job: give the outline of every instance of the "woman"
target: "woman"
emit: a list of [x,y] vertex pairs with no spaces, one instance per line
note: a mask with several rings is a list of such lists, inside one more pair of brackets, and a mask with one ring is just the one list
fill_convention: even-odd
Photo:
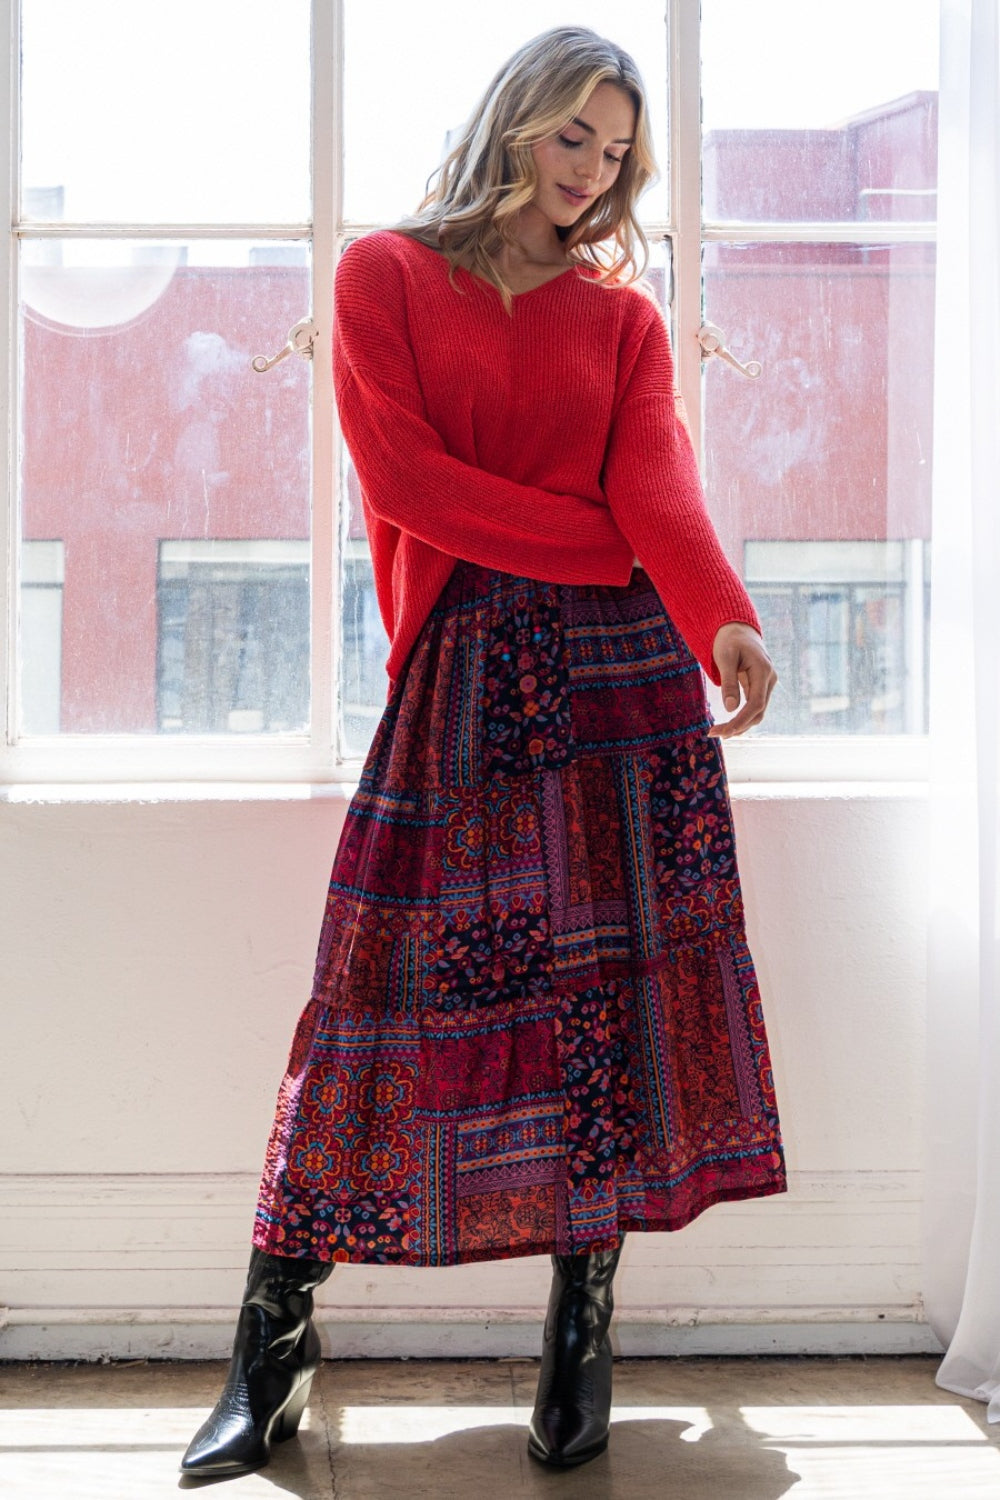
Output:
[[[319,1358],[311,1294],[338,1261],[441,1265],[548,1252],[554,1271],[529,1450],[551,1465],[582,1463],[607,1446],[610,1403],[612,1281],[625,1232],[679,1229],[712,1203],[783,1191],[784,1169],[764,1030],[745,933],[719,740],[761,721],[775,679],[748,595],[725,559],[705,511],[692,449],[676,413],[668,335],[655,302],[634,284],[644,243],[634,207],[654,168],[643,85],[629,56],[587,30],[560,27],[527,44],[498,74],[414,219],[354,243],[338,266],[334,347],[338,412],[362,488],[380,607],[390,640],[390,695],[348,815],[333,870],[312,998],[299,1023],[268,1149],[247,1286],[226,1390],[185,1456],[184,1471],[218,1478],[266,1464],[271,1442],[294,1435]],[[712,728],[698,663],[718,683],[735,718]]]

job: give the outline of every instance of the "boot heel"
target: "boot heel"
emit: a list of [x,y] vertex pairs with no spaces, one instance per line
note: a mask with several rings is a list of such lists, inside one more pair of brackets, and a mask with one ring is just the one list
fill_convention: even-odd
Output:
[[307,1404],[312,1383],[311,1374],[297,1389],[278,1417],[272,1432],[272,1441],[277,1442],[287,1441],[296,1435]]

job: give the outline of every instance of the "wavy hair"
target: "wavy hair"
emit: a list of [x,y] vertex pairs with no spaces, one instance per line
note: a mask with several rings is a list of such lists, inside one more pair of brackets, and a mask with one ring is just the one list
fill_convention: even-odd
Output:
[[633,102],[636,116],[634,139],[613,185],[596,199],[569,228],[558,231],[572,259],[598,268],[601,282],[630,282],[642,275],[648,260],[648,245],[635,211],[640,194],[657,172],[644,85],[633,59],[619,47],[586,28],[558,27],[543,33],[518,50],[496,75],[453,148],[430,181],[427,194],[415,212],[395,228],[443,252],[454,271],[461,266],[496,285],[509,311],[512,295],[500,272],[499,257],[505,245],[513,242],[517,213],[532,201],[538,184],[532,147],[564,128],[580,112],[596,85],[610,82],[625,91]]

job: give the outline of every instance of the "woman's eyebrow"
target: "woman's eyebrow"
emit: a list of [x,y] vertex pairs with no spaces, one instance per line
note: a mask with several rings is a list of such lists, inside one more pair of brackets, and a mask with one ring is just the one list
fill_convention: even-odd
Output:
[[[582,119],[574,116],[570,122],[581,128],[593,137],[597,134],[596,130],[592,126]],[[611,144],[619,144],[630,145],[634,143],[634,137],[627,138],[616,138]]]

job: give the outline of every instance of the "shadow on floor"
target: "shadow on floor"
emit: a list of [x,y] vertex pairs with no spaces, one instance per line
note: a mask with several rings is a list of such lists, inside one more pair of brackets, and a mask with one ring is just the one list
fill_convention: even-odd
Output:
[[0,1493],[8,1500],[150,1500],[199,1490],[246,1500],[285,1494],[306,1500],[517,1500],[556,1496],[574,1500],[767,1500],[901,1500],[996,1500],[1000,1493],[1000,1435],[986,1423],[984,1409],[935,1387],[935,1359],[902,1359],[776,1359],[620,1360],[617,1364],[610,1450],[586,1465],[563,1471],[539,1464],[526,1453],[527,1426],[537,1378],[537,1360],[329,1361],[321,1367],[299,1439],[276,1447],[272,1465],[256,1474],[210,1484],[186,1481],[177,1473],[180,1456],[221,1386],[225,1364],[0,1365]]
[[[686,1424],[666,1421],[628,1421],[614,1424],[609,1451],[585,1465],[562,1471],[537,1463],[527,1455],[525,1425],[470,1427],[426,1443],[355,1446],[349,1455],[334,1441],[330,1452],[332,1484],[327,1493],[346,1500],[389,1500],[397,1496],[434,1500],[492,1500],[496,1497],[559,1495],[578,1500],[639,1500],[668,1493],[689,1500],[780,1500],[801,1477],[789,1468],[785,1455],[749,1441],[735,1450],[729,1438],[707,1434],[695,1445],[680,1441]],[[318,1434],[308,1434],[303,1443],[279,1445],[268,1468],[255,1477],[275,1491],[313,1500],[317,1492]],[[178,1488],[186,1492],[215,1490],[218,1485],[179,1479]]]

